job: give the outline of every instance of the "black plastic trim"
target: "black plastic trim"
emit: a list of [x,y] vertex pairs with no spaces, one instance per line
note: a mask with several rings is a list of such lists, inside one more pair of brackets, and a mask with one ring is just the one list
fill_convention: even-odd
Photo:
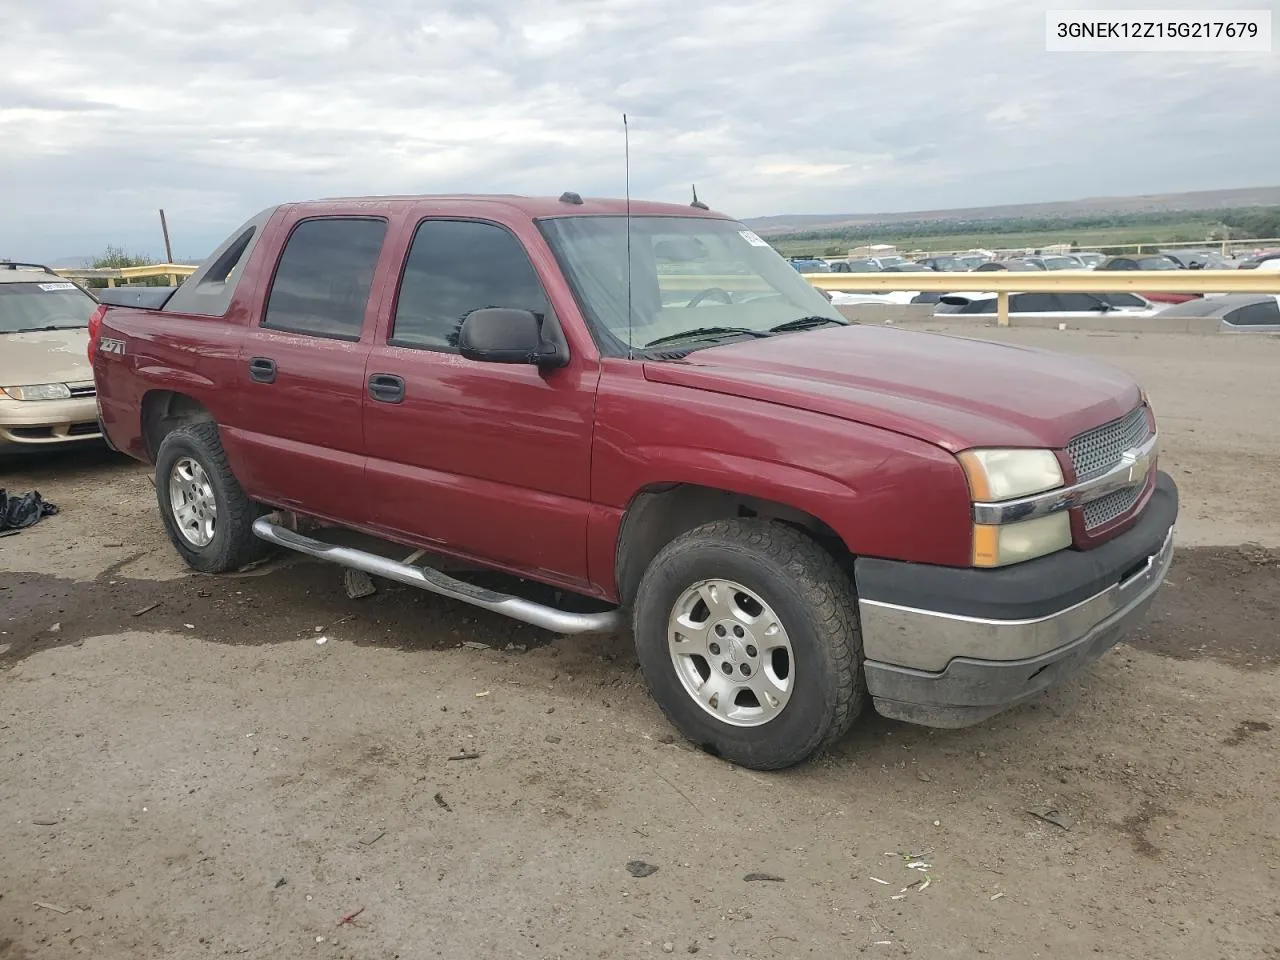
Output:
[[1056,613],[1092,597],[1120,581],[1137,563],[1159,551],[1178,514],[1178,491],[1172,478],[1161,471],[1149,502],[1133,527],[1105,543],[1086,551],[1071,549],[1003,569],[956,568],[868,558],[855,560],[855,578],[860,599],[953,615],[998,620],[1036,619]]

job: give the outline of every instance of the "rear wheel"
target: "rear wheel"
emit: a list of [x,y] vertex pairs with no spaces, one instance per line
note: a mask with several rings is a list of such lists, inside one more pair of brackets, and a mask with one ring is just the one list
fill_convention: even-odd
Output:
[[170,540],[189,566],[201,572],[216,573],[234,570],[265,555],[268,546],[252,533],[252,524],[261,511],[244,493],[229,466],[215,422],[201,422],[180,427],[165,436],[157,455],[155,484],[161,517]]
[[755,769],[776,769],[800,763],[846,732],[860,711],[865,697],[861,674],[861,648],[852,582],[829,554],[810,538],[791,528],[768,521],[737,519],[707,524],[677,538],[660,552],[642,578],[634,608],[634,634],[640,664],[655,700],[684,735],[710,753]]

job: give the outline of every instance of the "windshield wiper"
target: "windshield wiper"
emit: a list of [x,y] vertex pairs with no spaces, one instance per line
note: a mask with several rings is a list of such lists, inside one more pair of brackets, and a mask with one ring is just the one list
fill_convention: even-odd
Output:
[[771,332],[742,327],[709,326],[697,328],[666,336],[660,337],[645,344],[645,348],[690,339],[709,339],[732,335],[745,335],[759,338],[771,336]]
[[0,333],[17,333],[40,332],[47,332],[63,330],[80,329],[86,329],[87,325],[83,326],[77,325],[48,325],[44,326],[31,328],[23,328],[15,330],[4,331],[0,331]]
[[827,325],[849,325],[829,317],[813,315],[798,318],[770,328],[770,333],[779,333],[799,331]]

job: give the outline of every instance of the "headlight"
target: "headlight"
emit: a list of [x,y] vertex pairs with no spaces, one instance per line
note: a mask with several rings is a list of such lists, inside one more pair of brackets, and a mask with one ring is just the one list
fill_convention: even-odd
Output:
[[[989,449],[967,451],[959,455],[975,503],[994,503],[1030,496],[1064,486],[1064,477],[1056,455],[1048,449]],[[1070,546],[1072,539],[1069,515],[1065,510],[1050,515],[1006,524],[974,524],[972,562],[975,567],[998,567],[1037,558]]]
[[1057,458],[1051,450],[1026,449],[991,449],[966,451],[958,456],[966,473],[973,498],[976,502],[996,502],[1030,495],[1063,486],[1064,478]]
[[43,384],[19,386],[11,386],[0,388],[2,392],[13,399],[23,401],[54,400],[71,399],[71,391],[65,383],[52,383],[50,384]]

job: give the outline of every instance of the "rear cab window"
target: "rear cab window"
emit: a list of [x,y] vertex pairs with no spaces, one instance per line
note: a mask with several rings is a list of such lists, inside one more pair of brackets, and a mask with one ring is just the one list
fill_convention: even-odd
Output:
[[294,227],[278,262],[268,295],[261,325],[265,329],[354,342],[359,340],[363,329],[372,282],[387,231],[387,222],[382,219],[358,217],[328,217],[303,220]]
[[221,317],[227,314],[245,269],[262,237],[266,225],[277,208],[272,207],[262,211],[236,229],[167,300],[163,308],[165,312],[214,317]]

